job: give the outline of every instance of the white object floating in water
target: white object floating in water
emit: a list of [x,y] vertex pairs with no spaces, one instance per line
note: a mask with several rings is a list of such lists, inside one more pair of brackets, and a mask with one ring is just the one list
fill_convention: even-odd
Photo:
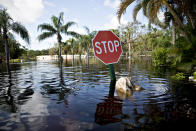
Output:
[[196,82],[196,78],[195,80],[193,76],[189,76],[189,81],[193,81]]

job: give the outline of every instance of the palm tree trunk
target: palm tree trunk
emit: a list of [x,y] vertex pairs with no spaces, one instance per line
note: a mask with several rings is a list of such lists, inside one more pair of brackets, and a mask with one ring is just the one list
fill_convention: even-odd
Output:
[[5,48],[6,60],[6,64],[8,75],[9,73],[9,78],[11,78],[11,73],[9,59],[10,61],[10,51],[9,47],[8,38],[6,31],[6,30],[5,28],[3,32],[3,36],[5,43]]
[[174,18],[176,22],[180,28],[182,32],[182,33],[188,42],[191,43],[189,36],[188,38],[188,33],[186,31],[184,26],[182,22],[178,16],[175,12],[170,6],[168,2],[165,0],[163,0],[163,2],[166,6]]
[[58,59],[59,57],[59,62],[62,63],[61,50],[61,38],[60,34],[57,34],[58,43],[59,47],[59,56]]
[[[79,52],[79,58],[81,64],[82,62],[82,57],[81,59],[82,55],[82,50],[80,46],[78,47],[79,51],[78,54]],[[78,44],[81,45],[81,43]]]
[[59,72],[60,82],[60,86],[63,87],[64,87],[65,83],[64,82],[63,73],[62,64],[60,64],[59,68]]
[[10,54],[9,45],[7,38],[3,39],[5,40],[5,47],[6,59],[6,63],[9,63],[10,58]]
[[174,45],[176,41],[176,32],[174,20],[172,20],[172,44]]
[[67,51],[66,53],[66,65],[67,63]]
[[72,66],[74,66],[74,48],[72,51]]
[[60,66],[62,66],[62,62],[61,51],[61,42],[57,42],[59,43],[59,55],[58,59],[59,57],[59,62]]
[[59,60],[61,60],[61,45],[59,41]]
[[89,68],[89,45],[87,43],[87,65]]

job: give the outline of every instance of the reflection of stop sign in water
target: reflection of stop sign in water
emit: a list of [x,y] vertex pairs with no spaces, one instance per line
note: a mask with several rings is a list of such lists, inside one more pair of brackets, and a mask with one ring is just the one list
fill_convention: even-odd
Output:
[[117,63],[119,59],[121,54],[122,54],[122,49],[121,45],[120,40],[112,31],[99,31],[96,35],[92,41],[93,43],[93,47],[95,56],[103,62],[103,63],[108,64]]

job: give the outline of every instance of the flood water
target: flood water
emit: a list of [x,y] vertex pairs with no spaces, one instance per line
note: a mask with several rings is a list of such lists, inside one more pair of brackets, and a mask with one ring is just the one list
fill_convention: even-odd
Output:
[[20,131],[24,130],[31,131],[59,131],[63,130],[72,131],[88,131],[92,130],[99,131],[106,131],[151,130],[174,130],[178,129],[187,130],[195,130],[196,118],[196,84],[188,82],[187,80],[181,81],[174,81],[169,77],[178,71],[164,67],[156,68],[151,65],[151,60],[142,58],[131,62],[125,59],[121,59],[119,63],[114,65],[117,79],[124,76],[131,76],[136,85],[139,85],[145,89],[139,92],[134,91],[131,96],[123,96],[114,91],[110,82],[108,67],[92,57],[89,66],[83,61],[75,60],[74,64],[70,61],[63,63],[62,68],[56,61],[35,62],[31,62],[16,64],[11,64],[12,74],[12,78],[9,78],[7,74],[5,65],[1,64],[0,67],[0,130],[11,130]]

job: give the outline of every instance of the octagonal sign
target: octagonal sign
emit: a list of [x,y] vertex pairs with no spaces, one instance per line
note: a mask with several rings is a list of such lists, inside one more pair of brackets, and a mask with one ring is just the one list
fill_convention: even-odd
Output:
[[110,64],[117,63],[122,53],[122,48],[120,40],[112,31],[99,31],[93,39],[92,42],[93,43],[94,55],[99,59],[105,64]]

